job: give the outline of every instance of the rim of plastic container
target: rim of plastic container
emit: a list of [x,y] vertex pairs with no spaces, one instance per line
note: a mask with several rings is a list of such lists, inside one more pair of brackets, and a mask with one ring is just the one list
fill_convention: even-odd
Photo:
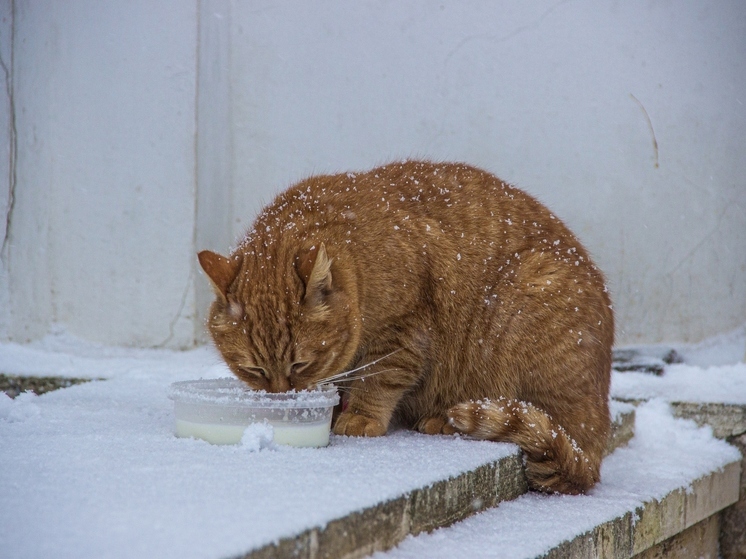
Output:
[[237,378],[225,377],[214,379],[204,379],[175,382],[171,384],[168,397],[174,401],[208,405],[237,406],[252,408],[298,409],[303,408],[323,408],[335,406],[340,401],[336,386],[327,383],[315,390],[292,391],[280,393],[271,393],[253,390]]

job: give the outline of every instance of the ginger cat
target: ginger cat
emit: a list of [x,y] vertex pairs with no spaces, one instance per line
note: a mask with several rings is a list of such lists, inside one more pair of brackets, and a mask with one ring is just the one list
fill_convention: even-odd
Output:
[[384,436],[393,420],[427,434],[462,432],[478,438],[517,443],[525,453],[527,474],[531,488],[548,492],[582,493],[597,482],[610,424],[608,397],[614,326],[610,300],[602,276],[581,244],[558,218],[533,198],[488,173],[467,165],[410,161],[383,166],[364,173],[311,177],[282,192],[259,216],[239,247],[228,258],[205,250],[198,257],[217,294],[207,322],[211,336],[234,374],[253,388],[276,392],[308,388],[332,380],[344,392],[344,407],[333,426],[335,434]]

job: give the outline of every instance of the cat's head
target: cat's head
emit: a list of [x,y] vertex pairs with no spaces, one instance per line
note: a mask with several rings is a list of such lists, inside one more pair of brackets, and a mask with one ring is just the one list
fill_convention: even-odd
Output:
[[354,277],[341,265],[328,256],[324,243],[300,250],[289,258],[272,260],[239,251],[227,258],[209,251],[200,252],[198,258],[216,293],[216,299],[209,310],[208,329],[217,348],[234,374],[254,389],[275,392],[312,388],[327,378],[344,370],[353,358],[359,342],[360,322]]

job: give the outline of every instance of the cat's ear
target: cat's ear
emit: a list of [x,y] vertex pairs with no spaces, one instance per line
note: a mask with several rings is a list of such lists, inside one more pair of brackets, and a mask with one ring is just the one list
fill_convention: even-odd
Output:
[[236,277],[241,267],[242,259],[239,254],[232,258],[227,258],[213,252],[205,250],[198,253],[198,258],[201,266],[210,280],[216,293],[223,298],[227,299],[227,292],[229,287]]
[[324,243],[322,243],[317,247],[315,245],[309,249],[301,252],[296,256],[295,263],[296,269],[305,286],[304,301],[320,302],[324,296],[330,292],[332,288],[332,278],[331,267],[332,261],[327,254]]

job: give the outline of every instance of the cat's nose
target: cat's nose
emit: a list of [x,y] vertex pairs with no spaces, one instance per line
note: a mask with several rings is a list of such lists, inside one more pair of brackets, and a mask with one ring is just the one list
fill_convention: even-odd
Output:
[[297,391],[300,391],[305,390],[309,388],[309,381],[294,381],[296,382],[291,381],[290,383],[291,385],[291,389],[293,389]]
[[292,389],[291,383],[288,378],[284,375],[278,375],[274,374],[276,375],[272,375],[270,385],[271,391],[276,393],[281,392],[286,392]]

